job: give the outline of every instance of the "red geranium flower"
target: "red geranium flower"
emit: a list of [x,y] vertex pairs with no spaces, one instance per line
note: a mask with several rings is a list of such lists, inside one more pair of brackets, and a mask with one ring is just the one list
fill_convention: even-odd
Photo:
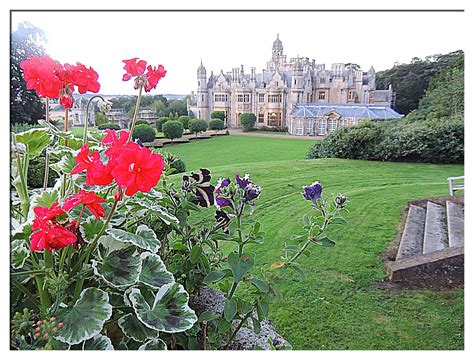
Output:
[[160,65],[156,68],[153,68],[150,64],[147,68],[148,71],[147,71],[146,75],[148,82],[145,87],[145,91],[148,92],[155,88],[156,88],[157,84],[158,84],[159,80],[165,76],[167,71],[166,71],[162,65]]
[[50,252],[53,249],[60,249],[70,244],[75,243],[77,239],[74,234],[57,223],[56,216],[64,214],[64,211],[58,207],[58,202],[55,202],[50,208],[37,206],[33,210],[36,216],[36,217],[33,221],[32,230],[35,231],[31,236],[30,246],[32,251],[37,251],[45,249]]
[[58,250],[76,242],[77,238],[75,234],[59,225],[49,221],[40,229],[42,230],[36,232],[31,235],[30,247],[32,251],[39,251],[45,249],[50,252],[53,249]]
[[99,220],[107,214],[101,204],[106,201],[102,197],[98,196],[92,191],[88,192],[82,189],[77,193],[72,195],[67,198],[62,207],[63,211],[68,211],[80,204],[85,205],[98,220]]
[[73,107],[74,100],[72,96],[65,95],[61,95],[59,99],[59,103],[66,109],[69,109]]
[[143,148],[135,143],[127,143],[118,157],[116,166],[112,170],[112,174],[120,187],[126,188],[125,194],[129,196],[134,195],[137,191],[146,192],[150,191],[158,182],[161,176],[164,166],[164,162],[160,154],[155,154],[147,148]]
[[40,57],[35,56],[21,62],[20,66],[23,71],[23,75],[27,85],[27,90],[35,90],[40,97],[57,98],[62,87],[62,83],[56,74],[56,71],[61,68],[61,64],[51,58],[47,55]]
[[73,81],[74,85],[78,86],[78,90],[80,94],[84,94],[88,91],[95,93],[99,92],[100,86],[97,80],[99,76],[98,74],[92,67],[88,68],[82,64],[78,62],[74,70],[73,75]]
[[133,77],[131,76],[136,76],[143,75],[145,71],[146,65],[146,61],[142,60],[141,60],[137,62],[138,58],[134,58],[127,60],[122,60],[125,64],[124,69],[126,70],[126,74],[123,75],[123,81],[127,81],[131,79]]
[[71,174],[77,174],[86,169],[86,185],[90,186],[93,185],[106,185],[110,184],[113,180],[111,173],[110,174],[112,166],[104,165],[100,159],[100,156],[98,152],[94,152],[89,154],[90,151],[86,143],[81,148],[80,152],[76,158],[76,162],[77,166],[71,171]]
[[104,152],[110,158],[114,158],[118,156],[122,148],[127,142],[129,140],[130,134],[127,130],[121,130],[118,137],[116,132],[114,130],[106,129],[107,135],[103,139],[101,144],[111,147]]

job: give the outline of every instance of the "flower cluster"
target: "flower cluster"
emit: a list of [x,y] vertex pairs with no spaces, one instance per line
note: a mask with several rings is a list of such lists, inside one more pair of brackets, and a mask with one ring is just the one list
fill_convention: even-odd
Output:
[[162,65],[158,65],[157,67],[150,66],[149,64],[147,68],[147,62],[143,60],[138,60],[138,58],[134,58],[127,60],[122,60],[125,64],[124,69],[126,72],[123,76],[122,81],[128,81],[134,77],[135,77],[135,81],[134,88],[138,89],[142,86],[144,86],[146,92],[149,92],[156,87],[159,81],[166,75],[166,71]]
[[40,339],[49,340],[52,336],[56,335],[59,329],[63,328],[64,324],[61,322],[57,322],[56,317],[52,317],[48,320],[40,320],[36,322],[33,326],[35,327],[35,332],[34,336],[36,339]]
[[97,81],[99,77],[97,73],[92,67],[88,68],[84,65],[78,62],[74,65],[66,64],[61,64],[47,55],[42,56],[35,56],[21,62],[20,66],[23,71],[28,90],[35,90],[40,97],[53,98],[58,98],[61,105],[67,109],[72,108],[74,100],[72,95],[76,87],[81,95],[89,91],[95,93],[99,91],[100,85]]
[[61,249],[76,242],[77,238],[75,234],[63,226],[59,224],[57,217],[64,214],[64,211],[58,206],[58,202],[55,202],[50,208],[37,206],[34,210],[36,217],[33,221],[32,229],[34,232],[31,237],[30,247],[32,251],[37,251],[45,249],[48,251]]
[[130,136],[129,132],[124,130],[120,131],[119,135],[113,130],[106,130],[107,134],[102,141],[102,144],[108,147],[104,154],[109,158],[107,164],[103,163],[98,152],[91,152],[87,144],[83,145],[76,159],[76,167],[72,170],[71,174],[78,174],[86,169],[86,185],[90,186],[95,185],[109,185],[114,179],[120,188],[125,188],[125,194],[130,197],[139,191],[144,192],[150,191],[158,182],[161,176],[164,166],[164,162],[160,154],[154,154],[150,149],[143,147],[136,143],[128,142]]

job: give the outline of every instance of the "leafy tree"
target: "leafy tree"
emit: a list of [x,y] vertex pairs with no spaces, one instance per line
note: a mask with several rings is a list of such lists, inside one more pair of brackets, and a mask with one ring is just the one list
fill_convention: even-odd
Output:
[[23,73],[19,63],[34,55],[39,56],[45,55],[43,45],[46,41],[45,33],[28,22],[19,24],[18,29],[11,34],[10,71],[11,76],[10,87],[10,123],[35,123],[37,120],[45,117],[45,106],[34,90],[26,90],[26,83],[23,78]]
[[208,125],[206,121],[203,119],[192,119],[189,123],[189,130],[193,133],[195,133],[196,140],[197,138],[198,133],[202,132],[207,130]]
[[217,118],[215,119],[220,119],[225,122],[225,112],[223,111],[215,111],[211,112],[211,119]]
[[220,119],[216,118],[212,119],[211,119],[209,123],[209,129],[211,130],[215,130],[216,133],[216,135],[218,130],[223,130],[225,126],[224,121]]
[[391,84],[393,89],[396,93],[395,109],[402,114],[407,114],[411,111],[417,108],[420,100],[424,95],[433,76],[442,70],[448,67],[452,61],[464,52],[457,51],[442,55],[432,55],[427,57],[423,60],[419,58],[413,58],[410,64],[397,64],[389,70],[381,71],[376,74],[376,84],[377,88],[386,89]]
[[162,129],[165,137],[170,139],[172,141],[177,138],[178,138],[182,137],[184,130],[183,126],[181,122],[177,120],[170,120],[163,124]]
[[146,120],[140,119],[141,120],[137,120],[135,124],[138,125],[142,124],[146,125],[150,125],[149,124]]
[[137,138],[144,143],[147,142],[153,142],[155,139],[155,135],[156,133],[154,129],[150,126],[146,124],[138,124],[140,125],[136,125],[133,132],[132,137],[133,140],[137,139]]
[[244,128],[244,131],[248,131],[252,130],[256,122],[256,116],[252,113],[243,113],[240,118],[240,121]]
[[182,124],[184,129],[188,129],[190,120],[189,116],[185,115],[181,115],[180,117],[179,115],[178,121]]
[[170,112],[177,113],[179,117],[181,115],[186,115],[188,114],[187,107],[187,103],[185,99],[180,99],[182,100],[170,100],[168,103],[168,111]]
[[170,120],[170,118],[166,117],[160,117],[160,118],[156,120],[156,127],[157,131],[162,132],[162,128],[163,124]]
[[108,120],[107,121],[107,116],[101,112],[96,112],[95,115],[95,125],[97,126],[101,125],[106,124]]

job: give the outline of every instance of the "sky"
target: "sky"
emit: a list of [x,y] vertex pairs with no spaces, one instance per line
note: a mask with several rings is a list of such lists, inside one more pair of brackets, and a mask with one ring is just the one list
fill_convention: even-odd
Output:
[[122,82],[123,59],[138,57],[154,65],[162,64],[167,70],[167,76],[158,84],[157,94],[188,94],[197,88],[196,71],[201,59],[209,77],[211,70],[217,75],[222,68],[226,72],[243,64],[246,73],[250,72],[250,66],[255,66],[258,72],[265,67],[271,56],[272,45],[278,32],[288,59],[297,56],[308,57],[329,67],[333,62],[357,63],[366,71],[373,65],[376,71],[391,68],[395,62],[409,62],[412,58],[464,49],[465,39],[456,35],[463,31],[462,13],[322,13],[315,12],[283,13],[262,12],[246,13],[201,13],[191,12],[179,13],[145,12],[134,13],[102,12],[13,12],[12,17],[13,31],[20,22],[27,21],[42,29],[47,37],[46,52],[57,61],[73,63],[77,61],[94,68],[99,74],[102,94],[136,94],[132,82]]

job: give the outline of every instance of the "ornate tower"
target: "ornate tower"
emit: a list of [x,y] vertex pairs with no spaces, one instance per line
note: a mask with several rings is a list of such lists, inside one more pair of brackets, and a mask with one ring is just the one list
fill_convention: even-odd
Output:
[[290,97],[288,107],[288,113],[290,113],[296,104],[306,101],[303,98],[304,87],[303,80],[303,66],[301,62],[299,56],[294,63],[293,61],[292,68],[291,89],[290,93]]
[[279,38],[279,34],[277,34],[277,39],[274,41],[272,49],[272,61],[275,63],[279,62],[278,61],[279,57],[283,55],[283,46],[281,41]]
[[207,88],[206,70],[202,63],[201,59],[201,63],[197,70],[198,89],[197,92],[197,105],[198,117],[204,119],[208,119],[209,117],[208,93]]

